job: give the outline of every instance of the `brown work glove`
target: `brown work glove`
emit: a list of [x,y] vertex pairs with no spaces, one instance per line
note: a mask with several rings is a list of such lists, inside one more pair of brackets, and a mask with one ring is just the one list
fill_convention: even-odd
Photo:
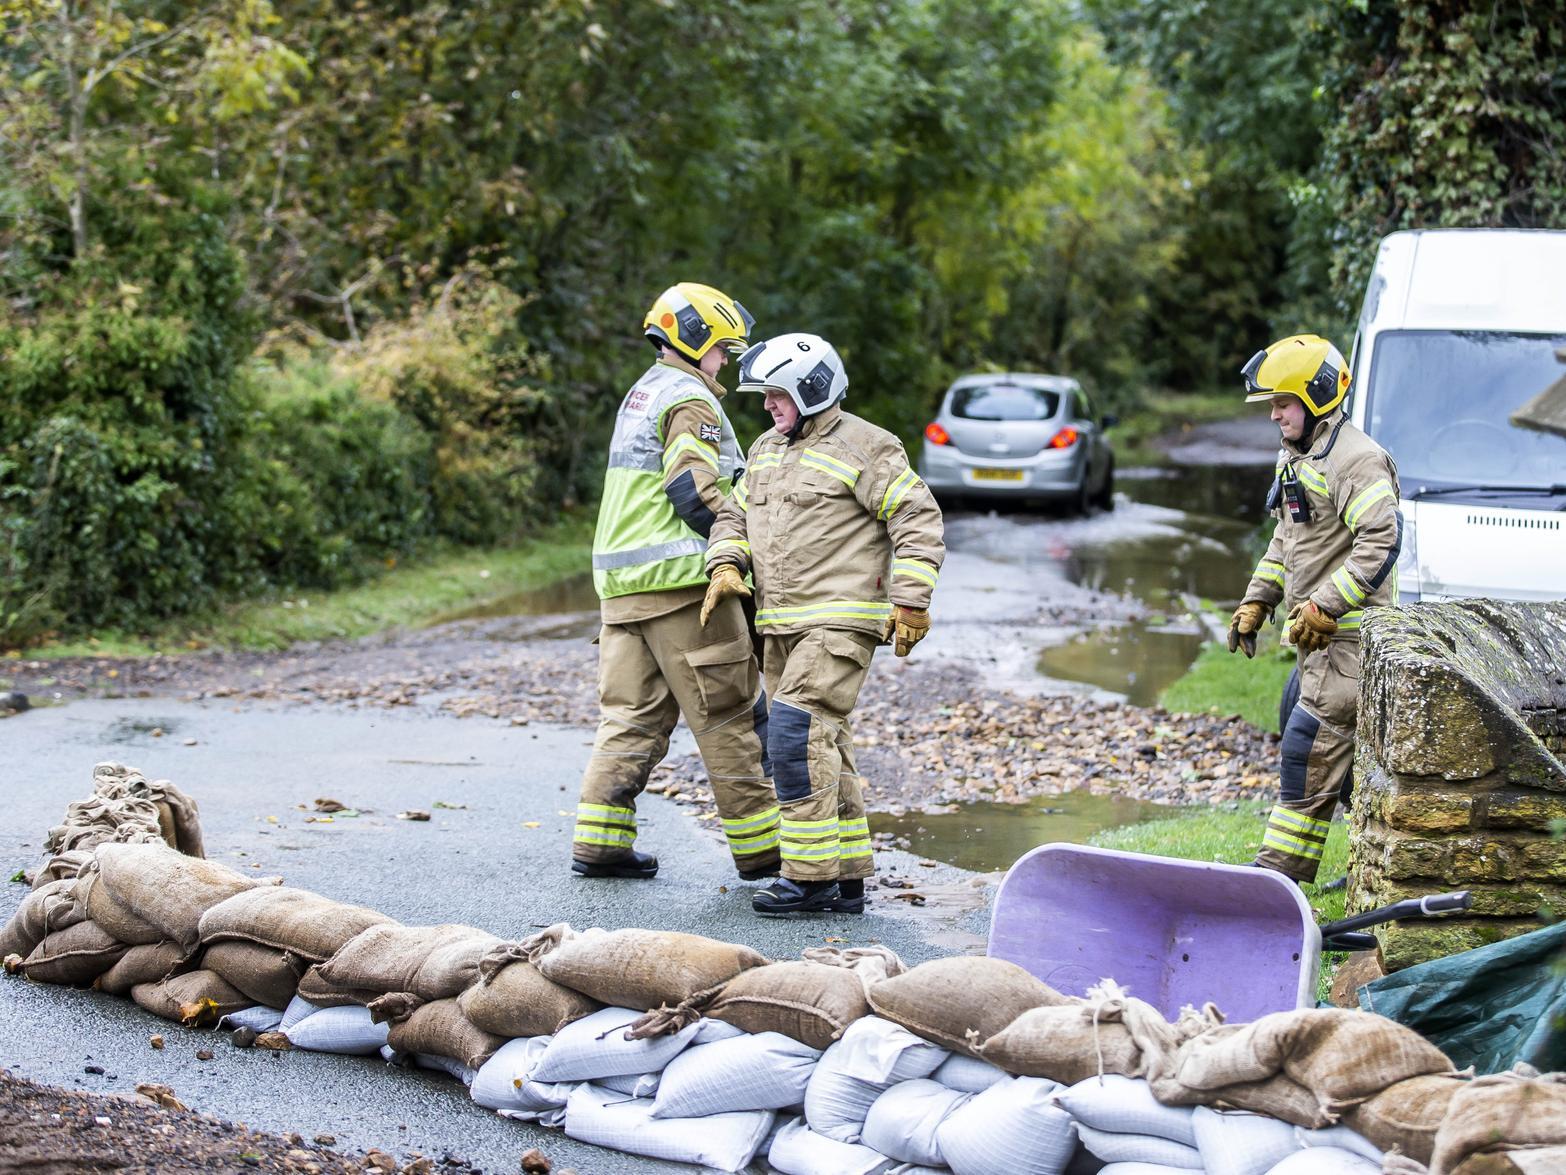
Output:
[[895,635],[895,656],[905,657],[919,641],[923,639],[930,629],[931,621],[928,610],[894,606],[893,614],[888,620],[883,639],[891,639]]
[[711,574],[709,586],[700,612],[700,621],[703,626],[707,624],[711,615],[721,602],[732,597],[748,597],[752,594],[750,588],[745,584],[738,568],[734,564],[724,563],[716,567]]
[[1338,629],[1338,621],[1324,612],[1311,600],[1294,607],[1289,614],[1291,622],[1289,637],[1296,647],[1309,653],[1325,649]]
[[1256,634],[1268,617],[1271,610],[1267,605],[1257,601],[1245,601],[1234,611],[1228,631],[1228,650],[1232,653],[1242,648],[1247,658],[1254,658],[1257,644]]

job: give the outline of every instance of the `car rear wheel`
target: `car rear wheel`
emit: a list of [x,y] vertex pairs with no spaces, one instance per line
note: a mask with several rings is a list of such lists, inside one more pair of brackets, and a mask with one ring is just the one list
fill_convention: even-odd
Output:
[[1108,460],[1103,480],[1098,494],[1095,499],[1095,504],[1104,511],[1112,511],[1114,507],[1114,474],[1115,468],[1114,459],[1112,454]]

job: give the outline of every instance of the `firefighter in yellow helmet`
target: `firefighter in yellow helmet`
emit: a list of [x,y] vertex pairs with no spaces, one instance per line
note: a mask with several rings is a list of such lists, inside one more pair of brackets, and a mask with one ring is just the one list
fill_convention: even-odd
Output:
[[716,378],[731,352],[743,351],[754,321],[740,303],[710,286],[682,282],[663,291],[644,319],[643,332],[656,351],[656,361],[627,392],[616,418],[592,556],[595,586],[601,600],[599,696],[601,717],[592,755],[582,781],[572,851],[572,871],[588,877],[651,878],[659,869],[656,857],[636,850],[636,800],[668,748],[670,735],[682,713],[693,733],[711,782],[730,851],[741,876],[750,880],[777,874],[779,810],[764,759],[767,709],[747,621],[739,600],[730,600],[702,625],[707,537],[741,467],[741,450],[720,402],[726,391]]
[[1297,649],[1300,695],[1281,735],[1281,799],[1271,813],[1256,862],[1302,882],[1314,881],[1342,782],[1352,763],[1360,659],[1359,628],[1365,609],[1396,603],[1396,568],[1403,532],[1396,467],[1388,454],[1348,420],[1344,403],[1351,377],[1340,351],[1318,335],[1297,335],[1278,341],[1254,356],[1242,370],[1249,402],[1267,402],[1282,439],[1268,507],[1277,522],[1268,549],[1257,565],[1228,631],[1228,649],[1254,656],[1259,628],[1281,604],[1288,611],[1288,638]]
[[739,390],[760,393],[775,426],[752,445],[744,478],[717,518],[707,559],[711,582],[706,605],[712,615],[750,593],[743,576],[752,574],[768,686],[772,694],[767,743],[781,810],[782,877],[752,895],[752,909],[761,914],[864,911],[864,882],[873,872],[870,835],[849,721],[877,645],[894,641],[896,655],[905,657],[930,629],[929,605],[945,553],[941,511],[894,435],[842,409],[849,379],[835,347],[817,335],[794,332],[755,344],[740,360]]

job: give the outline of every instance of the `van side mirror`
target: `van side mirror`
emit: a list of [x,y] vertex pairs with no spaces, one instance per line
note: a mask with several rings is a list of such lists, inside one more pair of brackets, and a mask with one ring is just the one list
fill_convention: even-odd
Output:
[[1110,413],[1105,413],[1101,420],[1101,427],[1106,430],[1119,423],[1120,418],[1116,414]]

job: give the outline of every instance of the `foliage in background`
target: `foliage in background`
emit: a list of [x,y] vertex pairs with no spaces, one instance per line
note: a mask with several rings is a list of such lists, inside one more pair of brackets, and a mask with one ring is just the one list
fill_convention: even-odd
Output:
[[1332,0],[1324,32],[1323,91],[1334,116],[1327,127],[1312,197],[1319,205],[1319,222],[1334,229],[1331,280],[1342,310],[1351,314],[1366,283],[1378,239],[1392,230],[1426,227],[1566,228],[1566,7],[1505,0],[1460,5],[1430,0],[1394,5],[1353,0]]

